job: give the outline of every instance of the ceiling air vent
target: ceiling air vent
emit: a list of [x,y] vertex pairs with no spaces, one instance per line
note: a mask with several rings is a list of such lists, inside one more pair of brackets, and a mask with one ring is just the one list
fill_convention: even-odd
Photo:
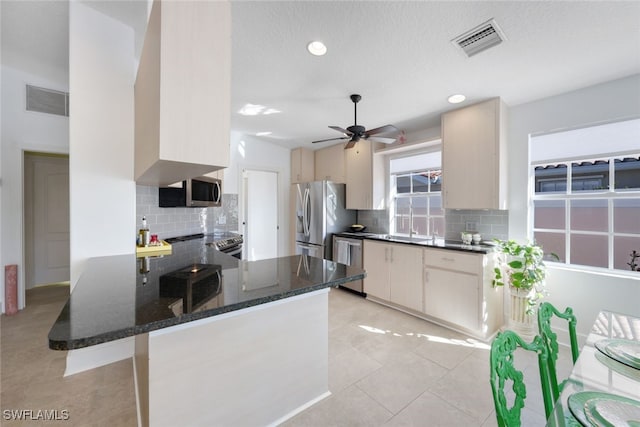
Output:
[[64,116],[69,116],[69,93],[27,85],[26,86],[26,107],[27,111],[31,111]]
[[487,49],[499,44],[506,39],[502,31],[494,20],[492,19],[468,31],[452,40],[453,43],[462,49],[467,56],[470,57]]

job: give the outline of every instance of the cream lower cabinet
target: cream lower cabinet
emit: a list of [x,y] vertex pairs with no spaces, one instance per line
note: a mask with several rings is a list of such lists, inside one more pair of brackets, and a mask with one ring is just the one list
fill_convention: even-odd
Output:
[[371,300],[409,313],[416,316],[468,334],[483,340],[489,340],[503,324],[503,300],[502,287],[493,288],[491,282],[493,271],[493,254],[474,253],[445,249],[426,248],[405,244],[388,243],[365,239],[363,253],[363,265],[367,275],[364,280],[364,291]]
[[364,280],[364,292],[369,296],[418,311],[422,311],[422,277],[423,273],[422,266],[422,248],[409,245],[381,243],[365,239],[363,252],[364,268],[367,272],[367,276]]
[[431,318],[442,321],[455,328],[459,328],[482,339],[491,337],[503,323],[502,288],[493,288],[491,284],[492,264],[492,255],[466,253],[448,250],[424,249],[424,313]]
[[[475,271],[457,271],[456,261],[460,258],[441,251],[426,251],[425,253],[426,266],[425,264],[424,307],[425,314],[465,328],[474,330],[478,329],[480,318],[480,289],[482,276]],[[481,268],[481,260],[482,256],[478,256],[478,264]],[[433,260],[435,265],[427,265]]]

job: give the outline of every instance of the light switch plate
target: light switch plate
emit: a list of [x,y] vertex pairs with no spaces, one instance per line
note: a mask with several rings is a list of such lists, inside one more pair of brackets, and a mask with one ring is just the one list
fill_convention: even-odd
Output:
[[477,231],[477,222],[467,221],[465,224],[465,231]]

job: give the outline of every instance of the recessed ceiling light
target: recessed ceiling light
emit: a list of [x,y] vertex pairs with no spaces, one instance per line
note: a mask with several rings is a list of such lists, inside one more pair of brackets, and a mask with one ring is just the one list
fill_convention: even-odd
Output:
[[455,104],[463,102],[466,98],[464,95],[460,94],[456,94],[449,97],[448,100],[449,103]]
[[256,136],[266,136],[272,134],[272,132],[268,131],[264,131],[266,132],[260,132],[256,133]]
[[321,56],[325,55],[327,51],[327,47],[320,41],[311,41],[307,46],[307,50],[313,55],[317,56]]

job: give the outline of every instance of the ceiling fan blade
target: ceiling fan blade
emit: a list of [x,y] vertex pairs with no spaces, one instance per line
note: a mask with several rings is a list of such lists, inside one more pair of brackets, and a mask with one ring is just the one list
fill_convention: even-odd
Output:
[[356,141],[352,139],[345,145],[344,149],[349,149],[354,147],[357,141]]
[[395,126],[391,125],[386,125],[368,131],[365,133],[369,136],[378,134],[396,132],[396,133],[401,132]]
[[337,126],[327,126],[330,128],[344,134],[345,136],[349,136],[353,135],[353,133],[347,130]]
[[349,139],[349,137],[340,137],[336,138],[332,138],[320,140],[314,141],[311,142],[313,143],[317,143],[330,141],[337,140],[342,140]]
[[368,138],[366,138],[370,141],[383,143],[388,144],[394,143],[396,140],[396,138],[380,137],[376,136],[372,136]]

